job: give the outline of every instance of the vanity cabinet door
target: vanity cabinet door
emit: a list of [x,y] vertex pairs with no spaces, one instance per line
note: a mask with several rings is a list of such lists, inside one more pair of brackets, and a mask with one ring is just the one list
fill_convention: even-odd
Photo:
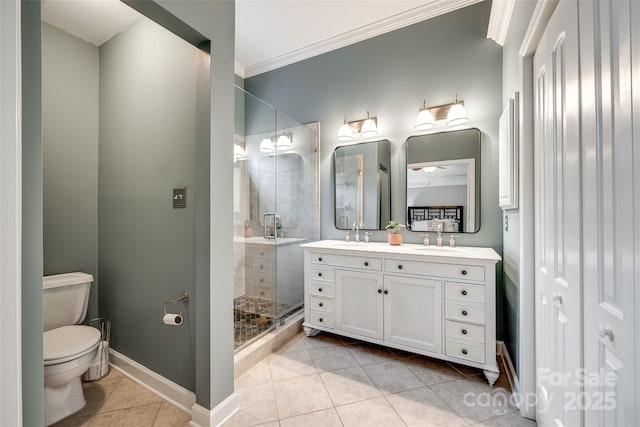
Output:
[[390,342],[424,350],[433,353],[442,354],[442,281],[420,279],[398,276],[384,275],[384,340]]
[[382,340],[383,336],[383,284],[382,275],[360,271],[335,270],[335,292],[336,328],[344,332]]

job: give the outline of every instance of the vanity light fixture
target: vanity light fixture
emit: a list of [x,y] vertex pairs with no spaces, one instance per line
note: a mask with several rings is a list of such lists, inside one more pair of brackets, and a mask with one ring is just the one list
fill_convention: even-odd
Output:
[[244,150],[238,143],[234,144],[234,162],[236,162],[239,160],[245,160],[246,158],[246,154]]
[[291,149],[292,147],[292,137],[289,136],[283,133],[282,135],[278,137],[276,144],[276,147],[278,151],[287,151]]
[[273,153],[274,151],[274,145],[270,138],[264,138],[261,142],[259,148],[260,151],[264,153]]
[[375,136],[378,134],[377,125],[377,120],[370,118],[369,110],[367,112],[367,118],[362,125],[360,132],[362,136],[366,138]]
[[353,140],[353,133],[351,128],[347,120],[346,116],[344,116],[344,122],[340,127],[337,134],[337,140],[340,141],[349,141]]
[[455,103],[451,106],[447,115],[447,124],[450,126],[454,126],[459,125],[468,121],[469,119],[468,113],[464,107],[462,101],[458,102],[457,95],[456,93],[456,99]]
[[359,135],[365,138],[376,136],[378,134],[377,123],[377,117],[370,117],[370,113],[367,110],[367,118],[359,120],[347,122],[346,115],[343,123],[339,129],[336,137],[338,141],[350,141],[354,139],[354,135]]
[[424,171],[428,174],[430,174],[435,171],[435,170],[439,168],[435,166],[431,166],[427,167],[423,167],[422,170]]
[[415,122],[415,129],[420,130],[429,130],[435,126],[435,120],[433,115],[431,111],[427,108],[426,104],[426,100],[425,100],[421,109],[420,110]]

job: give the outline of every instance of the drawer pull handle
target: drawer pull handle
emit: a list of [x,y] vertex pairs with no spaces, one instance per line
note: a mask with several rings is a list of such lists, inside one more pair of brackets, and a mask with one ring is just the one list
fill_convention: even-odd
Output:
[[322,292],[323,290],[323,288],[318,288],[318,292]]
[[323,322],[323,318],[319,318],[319,322],[323,323],[321,322]]
[[366,267],[370,265],[369,264],[366,260],[364,263],[365,268]]
[[318,274],[319,277],[322,277],[322,273],[320,271]]
[[465,329],[462,329],[461,332],[464,336],[465,335],[469,332]]
[[461,273],[464,277],[465,276],[467,275],[467,270],[462,270]]
[[389,294],[389,291],[385,289],[384,292],[385,295]]
[[465,349],[462,349],[461,351],[463,355],[467,355],[468,353],[469,352]]
[[382,293],[382,289],[378,289],[377,291],[380,295]]
[[263,256],[264,254],[264,252],[261,252],[260,255]]
[[468,292],[466,290],[462,290],[461,293],[463,296],[466,296]]
[[403,269],[403,265],[398,265],[398,269],[401,270]]
[[322,262],[323,260],[322,256],[321,258],[320,256],[318,259],[319,262]]
[[260,269],[263,269],[264,268],[263,265],[260,265]]
[[263,296],[264,296],[264,291],[261,291],[260,295]]
[[261,284],[263,281],[264,283],[264,279],[260,279]]
[[321,302],[317,305],[319,305],[319,307],[323,307],[323,303]]
[[464,316],[467,316],[468,312],[466,310],[462,310],[461,314]]

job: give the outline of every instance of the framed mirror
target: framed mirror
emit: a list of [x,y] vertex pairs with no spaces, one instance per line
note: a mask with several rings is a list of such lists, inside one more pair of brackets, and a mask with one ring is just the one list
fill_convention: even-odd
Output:
[[406,144],[407,162],[407,184],[406,195],[407,217],[407,229],[418,232],[437,231],[439,227],[443,232],[462,233],[474,233],[480,229],[480,155],[481,133],[477,128],[468,129],[409,137]]
[[345,230],[352,229],[354,223],[360,224],[360,229],[373,230],[382,230],[390,220],[390,144],[388,140],[382,140],[337,147],[334,152],[333,158],[334,176],[334,202],[335,212],[334,221],[336,229]]

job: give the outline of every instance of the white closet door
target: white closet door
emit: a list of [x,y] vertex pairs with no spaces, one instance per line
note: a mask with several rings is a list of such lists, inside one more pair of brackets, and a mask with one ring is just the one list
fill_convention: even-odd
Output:
[[581,247],[579,97],[577,1],[559,2],[540,42],[534,58],[535,106],[535,183],[536,205],[535,219],[536,241],[535,261],[536,313],[536,357],[538,402],[536,413],[538,424],[542,426],[578,426],[582,424],[582,412],[573,404],[581,389],[575,380],[575,373],[581,367],[582,357],[581,269],[580,256]]
[[[632,62],[636,60],[636,79],[638,75],[638,49],[636,43],[640,41],[640,31],[633,35],[632,25],[638,26],[640,19],[640,7],[635,0],[580,2],[583,124],[583,190],[584,245],[583,260],[584,290],[584,362],[589,381],[584,394],[585,426],[623,426],[638,425],[637,413],[638,401],[634,351],[636,339],[634,332],[634,307],[636,303],[634,289],[639,277],[634,278],[634,271],[640,261],[634,251],[634,229],[638,237],[640,189],[637,169],[634,183],[634,148],[637,166],[640,154],[638,134],[634,145],[633,125],[640,126],[637,111],[634,124],[632,90],[638,98],[639,83],[632,80]],[[631,56],[635,44],[636,57]]]

